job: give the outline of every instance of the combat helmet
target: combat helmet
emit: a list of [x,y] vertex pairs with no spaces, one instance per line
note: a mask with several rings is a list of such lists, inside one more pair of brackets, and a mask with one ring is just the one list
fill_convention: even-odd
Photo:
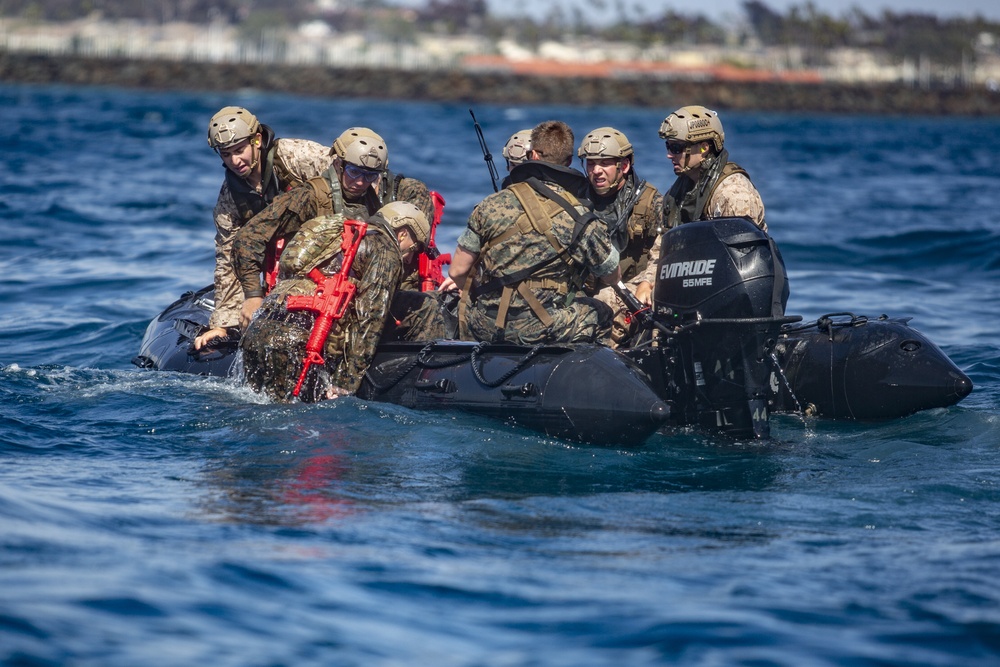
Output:
[[407,226],[411,231],[415,240],[425,247],[429,240],[430,226],[425,214],[415,205],[406,201],[396,201],[385,205],[377,212],[389,225],[395,231]]
[[532,127],[515,132],[508,140],[502,150],[502,155],[510,165],[518,165],[528,160],[528,156],[531,149],[530,137],[531,139]]
[[596,160],[609,158],[618,159],[631,157],[634,153],[632,145],[623,133],[611,127],[602,127],[593,130],[585,136],[577,152],[578,157],[582,160],[592,159]]
[[207,136],[208,144],[216,151],[233,146],[256,135],[260,130],[261,126],[257,118],[245,108],[233,106],[227,106],[218,111],[209,122]]
[[381,171],[387,168],[388,162],[388,152],[385,142],[382,137],[369,128],[361,127],[353,127],[344,131],[334,142],[330,153],[339,157],[342,161],[375,171]]
[[722,151],[724,143],[724,130],[717,113],[703,106],[692,105],[680,108],[665,118],[659,130],[659,136],[666,140],[673,140],[690,144],[706,141],[712,141],[716,152]]

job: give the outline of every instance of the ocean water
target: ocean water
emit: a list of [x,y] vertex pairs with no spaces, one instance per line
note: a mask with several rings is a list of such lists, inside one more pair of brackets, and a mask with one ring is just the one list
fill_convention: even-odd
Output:
[[[0,665],[436,665],[440,666],[739,665],[994,665],[1000,663],[1000,173],[1000,119],[861,117],[724,113],[728,146],[759,187],[791,278],[790,312],[812,319],[830,312],[907,316],[973,378],[976,390],[959,405],[876,424],[776,416],[768,443],[733,443],[691,430],[665,432],[629,449],[573,445],[470,416],[422,413],[351,398],[318,405],[274,405],[227,381],[137,370],[131,364],[147,322],[181,293],[210,283],[213,261],[211,211],[223,176],[220,162],[204,142],[206,120],[221,106],[238,103],[254,110],[282,136],[329,142],[348,125],[369,125],[387,138],[393,168],[426,181],[448,201],[438,244],[450,251],[472,206],[492,190],[466,105],[314,99],[247,92],[224,95],[2,85],[0,247],[5,282],[0,302]],[[548,118],[564,118],[580,136],[596,126],[614,125],[636,145],[639,174],[664,189],[673,179],[656,129],[668,109],[480,106],[474,109],[497,159],[509,133]]]

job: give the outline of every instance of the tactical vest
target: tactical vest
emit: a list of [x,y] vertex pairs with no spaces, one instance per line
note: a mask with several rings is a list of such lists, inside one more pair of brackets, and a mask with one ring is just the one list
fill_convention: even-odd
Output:
[[387,185],[387,187],[383,187],[379,193],[380,207],[398,200],[398,193],[400,184],[404,177],[402,174],[395,174],[388,170],[382,172],[382,183]]
[[[314,191],[320,215],[340,212],[346,213],[347,205],[344,199],[341,182],[332,164],[323,174],[307,181]],[[404,176],[385,171],[382,177],[384,182],[391,183],[390,187],[382,188],[383,193],[376,194],[370,186],[365,192],[362,202],[366,209],[368,215],[372,215],[384,205],[397,200],[399,185]]]
[[275,154],[273,165],[274,174],[277,180],[278,185],[280,192],[287,192],[305,183],[291,168],[280,155]]
[[332,215],[338,212],[344,212],[346,208],[339,179],[332,165],[321,175],[306,182],[313,190],[317,206],[317,216],[324,215]]
[[[563,198],[535,177],[523,182],[512,184],[508,188],[520,202],[523,212],[506,231],[485,243],[480,251],[485,275],[493,275],[493,267],[487,250],[517,235],[542,234],[556,252],[554,256],[535,265],[506,276],[496,276],[480,285],[474,285],[469,294],[473,301],[483,294],[501,290],[501,298],[495,322],[498,337],[506,326],[513,293],[519,294],[539,321],[547,327],[554,323],[551,316],[534,291],[545,289],[554,290],[570,302],[579,285],[579,276],[583,273],[582,268],[568,253],[576,245],[583,230],[591,222],[600,220],[591,212],[582,216],[576,211],[579,201],[568,192]],[[565,247],[552,231],[552,219],[560,212],[570,213],[576,222],[571,242]],[[575,279],[567,280],[554,271],[548,276],[537,276],[558,260]]]
[[642,223],[651,213],[655,196],[655,189],[642,180],[640,185],[642,191],[629,216],[629,220],[636,219],[637,225],[629,228],[629,244],[624,248],[619,249],[620,255],[620,262],[619,266],[623,280],[627,281],[644,271],[648,264],[648,249],[645,244],[631,243],[631,241],[643,238],[644,229]]
[[[600,212],[595,212],[608,226],[612,242],[620,255],[620,268],[623,280],[627,281],[644,270],[648,264],[648,246],[644,243],[636,243],[645,237],[645,223],[652,211],[656,190],[643,179],[635,179],[632,186],[625,192],[620,192],[613,205],[603,216]],[[587,279],[587,294],[595,294],[599,288],[595,279]],[[614,219],[609,222],[610,214],[614,214]]]
[[625,184],[610,197],[602,197],[598,194],[595,202],[605,199],[611,200],[611,206],[602,212],[595,209],[595,214],[606,223],[611,239],[617,250],[622,251],[635,234],[629,223],[639,199],[645,191],[646,180],[638,179],[632,171],[627,177]]
[[741,174],[749,178],[746,171],[735,163],[729,162],[727,151],[723,150],[698,182],[693,182],[688,178],[678,178],[664,199],[664,229],[671,229],[677,225],[705,219],[704,214],[705,208],[721,182],[733,174]]

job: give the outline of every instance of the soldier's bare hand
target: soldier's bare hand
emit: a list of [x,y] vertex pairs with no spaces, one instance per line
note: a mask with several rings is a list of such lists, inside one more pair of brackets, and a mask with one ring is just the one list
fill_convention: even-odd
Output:
[[634,292],[637,299],[646,306],[652,306],[652,301],[651,297],[652,293],[652,285],[647,281],[643,281],[636,287]]
[[347,396],[352,393],[347,390],[343,389],[339,387],[329,387],[326,392],[326,399],[335,399],[342,396]]
[[259,297],[250,297],[245,300],[240,313],[240,324],[241,330],[245,331],[249,325],[254,313],[260,306],[262,304],[263,298]]
[[225,328],[215,327],[197,336],[194,342],[194,346],[195,350],[199,350],[206,346],[214,339],[227,336],[227,332]]

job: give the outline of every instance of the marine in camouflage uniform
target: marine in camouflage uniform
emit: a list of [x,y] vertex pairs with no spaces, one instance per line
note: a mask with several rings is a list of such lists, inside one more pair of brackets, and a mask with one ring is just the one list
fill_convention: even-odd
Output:
[[382,137],[367,128],[349,128],[340,135],[329,152],[334,160],[321,175],[278,197],[239,231],[233,244],[233,265],[247,303],[241,315],[241,323],[248,324],[251,314],[265,294],[267,286],[261,283],[261,276],[268,268],[268,258],[278,253],[276,247],[287,245],[305,222],[321,215],[342,214],[351,219],[366,220],[384,205],[396,201],[407,201],[419,208],[424,215],[433,217],[434,208],[428,187],[418,180],[395,175],[388,171],[388,151]]
[[225,176],[213,213],[216,228],[215,245],[215,308],[210,317],[209,329],[226,329],[238,327],[243,294],[231,260],[233,241],[238,230],[282,193],[322,173],[330,164],[329,150],[321,144],[309,140],[276,138],[272,129],[258,121],[248,110],[238,107],[224,107],[209,122],[209,145],[224,157],[224,166],[230,153],[244,142],[249,142],[254,165],[246,177],[242,177],[227,165]]
[[452,337],[455,323],[447,307],[450,303],[448,293],[435,291],[422,291],[422,282],[419,272],[419,260],[430,239],[430,223],[421,210],[409,202],[394,202],[383,207],[380,213],[395,233],[402,257],[402,273],[399,287],[390,306],[389,318],[383,336],[383,341],[396,341],[433,340]]
[[[307,343],[317,316],[309,310],[289,310],[286,302],[290,295],[314,295],[318,285],[306,275],[315,266],[328,276],[340,271],[343,254],[341,244],[345,218],[343,214],[317,216],[304,223],[281,257],[278,283],[261,305],[241,340],[245,381],[255,391],[262,392],[277,401],[290,401],[303,368]],[[374,357],[400,276],[401,258],[395,235],[381,215],[377,213],[371,217],[350,270],[350,281],[358,287],[343,317],[335,321],[322,351],[324,364],[310,366],[299,397],[302,401],[311,402],[355,393]]]
[[[642,274],[649,265],[656,265],[659,255],[659,237],[662,232],[663,197],[656,188],[637,175],[634,164],[634,150],[627,137],[613,127],[601,127],[587,134],[576,153],[583,164],[589,183],[588,197],[594,205],[594,212],[607,226],[613,243],[620,255],[619,267],[623,283],[634,291],[642,281]],[[598,290],[593,282],[588,285],[588,292],[613,309],[615,316],[608,344],[614,348],[625,345],[636,330],[636,325],[629,315],[628,309],[611,286]]]
[[[746,217],[762,230],[767,232],[764,206],[759,193],[743,168],[729,160],[728,151],[724,149],[724,130],[716,112],[701,106],[686,106],[672,113],[662,123],[659,134],[666,142],[668,156],[672,161],[677,179],[664,198],[663,227],[667,230],[684,223],[726,217]],[[655,281],[656,266],[652,263],[643,274],[642,279],[650,287]],[[669,247],[660,250],[669,254]]]
[[422,286],[419,271],[419,263],[420,255],[426,247],[430,237],[430,224],[427,217],[421,213],[409,216],[402,214],[387,219],[400,241],[400,249],[403,254],[403,266],[400,289],[407,290],[420,291]]
[[[521,344],[593,342],[607,334],[611,318],[610,309],[595,300],[575,295],[588,275],[617,279],[619,256],[610,239],[607,229],[577,197],[587,187],[583,174],[566,166],[572,158],[573,134],[563,122],[546,121],[532,131],[532,160],[512,168],[510,187],[487,197],[474,209],[460,238],[449,274],[462,289],[474,265],[478,274],[468,290],[470,302],[464,312],[468,332],[475,340]],[[558,149],[565,141],[557,137],[568,137],[568,148]]]

